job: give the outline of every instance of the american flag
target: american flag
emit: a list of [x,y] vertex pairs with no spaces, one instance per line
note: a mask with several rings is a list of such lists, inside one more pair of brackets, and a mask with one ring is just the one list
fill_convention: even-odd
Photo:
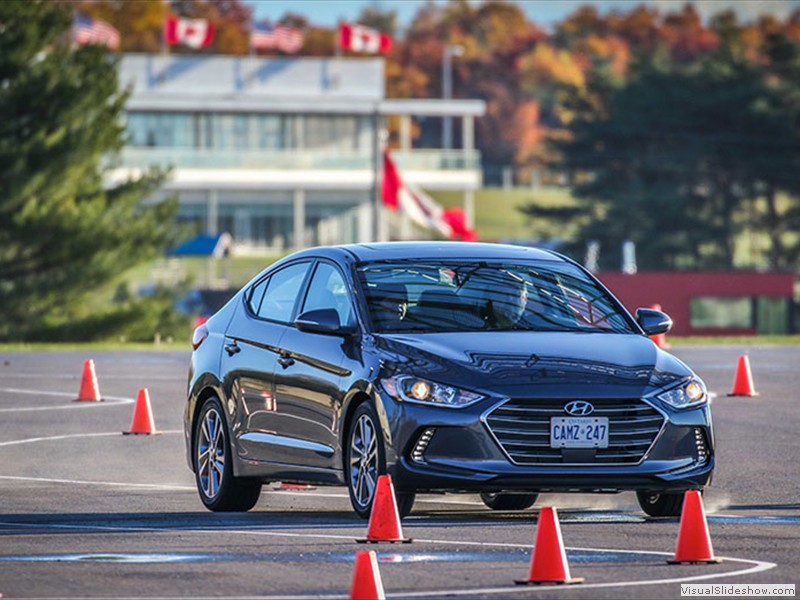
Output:
[[76,43],[80,45],[91,44],[97,44],[104,45],[114,50],[118,50],[120,43],[120,32],[108,23],[100,20],[94,20],[84,15],[78,14],[75,19],[74,28],[74,39]]
[[287,53],[293,54],[299,51],[303,44],[304,36],[300,30],[293,28],[280,25],[273,26],[268,22],[254,23],[251,33],[250,42],[251,48],[256,49],[263,49],[276,48]]

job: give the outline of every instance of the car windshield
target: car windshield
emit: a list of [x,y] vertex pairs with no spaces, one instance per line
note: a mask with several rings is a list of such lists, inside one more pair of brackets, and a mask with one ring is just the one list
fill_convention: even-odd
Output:
[[359,277],[364,290],[373,329],[378,332],[406,332],[415,331],[438,332],[467,331],[568,331],[630,333],[634,331],[628,320],[618,309],[608,294],[574,265],[552,261],[517,264],[490,262],[466,263],[462,262],[442,263],[430,261],[370,262],[359,267]]

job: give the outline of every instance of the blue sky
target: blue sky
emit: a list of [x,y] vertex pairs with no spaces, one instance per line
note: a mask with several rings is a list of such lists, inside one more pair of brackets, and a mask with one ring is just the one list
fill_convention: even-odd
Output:
[[[365,6],[374,4],[383,9],[397,10],[401,26],[407,25],[417,10],[428,0],[244,0],[253,7],[256,19],[277,19],[289,11],[302,14],[308,18],[312,24],[323,26],[333,26],[340,20],[354,20]],[[687,2],[683,0],[598,0],[591,2],[584,0],[517,0],[531,20],[541,25],[549,26],[571,13],[579,6],[589,3],[596,4],[602,13],[614,10],[626,10],[642,2],[665,11],[679,9]],[[702,15],[707,16],[732,7],[744,21],[766,12],[782,18],[800,7],[800,0],[694,0],[695,4]]]

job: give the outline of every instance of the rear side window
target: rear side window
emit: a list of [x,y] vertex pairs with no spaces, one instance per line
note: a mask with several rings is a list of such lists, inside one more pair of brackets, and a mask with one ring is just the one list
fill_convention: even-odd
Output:
[[287,323],[291,321],[293,311],[298,295],[306,276],[310,263],[304,262],[289,266],[271,275],[257,313],[258,317]]
[[248,295],[247,303],[250,309],[253,314],[258,314],[265,291],[269,283],[270,278],[267,277],[252,287]]

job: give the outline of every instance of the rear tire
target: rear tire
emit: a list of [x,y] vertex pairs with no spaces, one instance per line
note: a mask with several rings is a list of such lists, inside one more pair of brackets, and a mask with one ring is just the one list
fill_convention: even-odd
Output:
[[[355,410],[348,431],[345,449],[345,475],[352,507],[358,516],[368,520],[371,510],[378,476],[386,474],[385,447],[378,417],[370,401],[364,401]],[[410,491],[395,491],[396,502],[400,518],[407,516],[412,510],[415,499],[415,493]]]
[[255,506],[261,493],[262,483],[256,480],[237,478],[233,475],[232,455],[230,442],[222,405],[218,398],[210,397],[203,404],[195,424],[194,434],[193,455],[195,478],[200,498],[206,508],[215,512],[246,512]]
[[681,515],[684,493],[679,493],[637,492],[637,499],[642,510],[648,515],[654,517],[676,517]]
[[538,497],[537,493],[519,494],[505,493],[499,492],[497,493],[481,493],[480,497],[484,504],[489,508],[496,511],[518,511],[530,508],[536,501]]

